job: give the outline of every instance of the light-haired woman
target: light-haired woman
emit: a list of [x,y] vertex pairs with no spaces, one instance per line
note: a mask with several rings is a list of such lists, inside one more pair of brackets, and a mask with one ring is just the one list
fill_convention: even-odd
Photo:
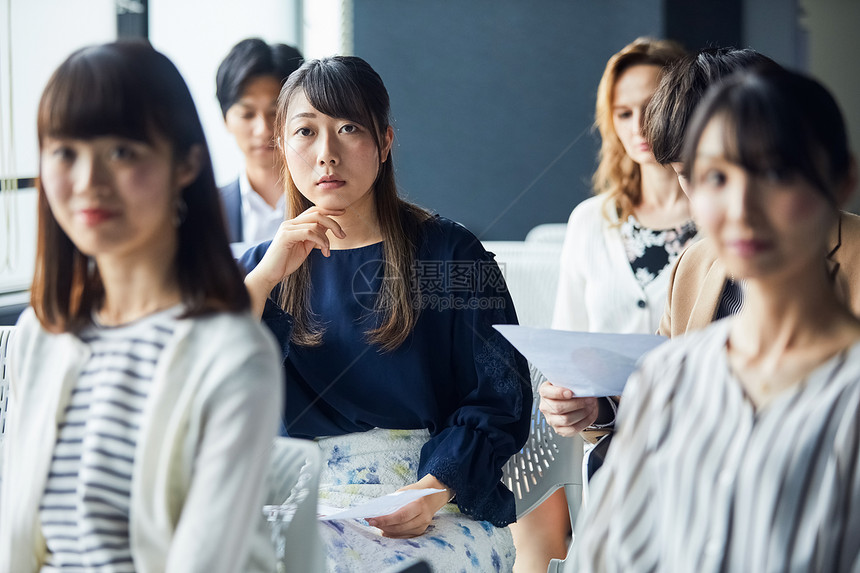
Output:
[[[597,90],[594,122],[601,136],[599,164],[593,178],[594,196],[578,204],[569,217],[560,263],[560,274],[552,325],[556,329],[598,332],[651,334],[656,332],[664,306],[670,269],[675,259],[696,236],[696,228],[691,219],[689,205],[672,168],[658,164],[643,134],[643,116],[647,105],[655,91],[664,68],[684,55],[683,49],[675,42],[640,37],[609,58]],[[550,557],[563,558],[570,525],[563,493],[558,492],[514,530],[519,553],[517,572],[545,571]],[[586,429],[588,440],[597,440],[614,419],[616,404],[612,399],[574,398],[570,391],[545,382],[540,389],[545,417],[554,426],[565,426],[560,434],[573,436]],[[532,551],[531,544],[541,547],[538,552]],[[596,461],[600,450],[591,453]]]

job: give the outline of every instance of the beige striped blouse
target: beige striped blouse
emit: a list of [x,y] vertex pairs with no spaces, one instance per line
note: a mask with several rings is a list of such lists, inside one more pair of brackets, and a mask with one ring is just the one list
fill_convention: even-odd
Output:
[[577,523],[575,545],[579,572],[681,572],[860,571],[860,351],[860,342],[820,365],[806,380],[757,411],[729,369],[725,348],[731,319],[725,319],[700,332],[666,343],[648,356],[628,384],[619,414],[618,429],[606,462],[591,484],[589,503]]

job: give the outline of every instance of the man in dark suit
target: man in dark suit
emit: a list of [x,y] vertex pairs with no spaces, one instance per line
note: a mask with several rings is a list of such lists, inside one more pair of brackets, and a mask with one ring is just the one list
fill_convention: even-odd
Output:
[[238,178],[220,190],[231,242],[244,242],[255,243],[271,238],[284,218],[285,206],[283,187],[280,180],[282,163],[275,146],[273,129],[277,100],[281,88],[288,76],[300,66],[303,57],[295,48],[282,44],[268,44],[262,40],[254,38],[240,41],[220,64],[216,79],[216,93],[228,131],[233,135],[245,159],[245,166]]

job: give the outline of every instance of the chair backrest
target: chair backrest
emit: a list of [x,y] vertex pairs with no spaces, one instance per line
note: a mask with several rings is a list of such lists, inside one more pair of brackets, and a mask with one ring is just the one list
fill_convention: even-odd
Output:
[[520,324],[535,327],[547,327],[551,325],[559,274],[559,263],[561,252],[561,244],[551,243],[528,243],[520,241],[484,241],[483,245],[489,251],[495,254],[515,306]]
[[537,387],[546,379],[534,367],[530,365],[535,398],[532,407],[530,432],[526,443],[520,452],[511,457],[503,468],[503,483],[515,494],[517,517],[522,517],[541,503],[559,488],[564,487],[567,495],[571,521],[575,523],[582,497],[583,479],[582,472],[583,440],[579,437],[569,438],[560,436],[554,432],[538,409]]
[[[525,515],[560,487],[565,487],[572,510],[571,519],[575,520],[582,494],[582,438],[566,438],[557,435],[548,424],[538,409],[537,389],[545,379],[537,369],[530,365],[532,385],[535,397],[531,409],[531,425],[528,441],[521,451],[512,457],[503,469],[503,481],[515,495],[518,517]],[[488,251],[493,252],[501,266],[521,324],[528,326],[550,327],[558,280],[561,243],[487,241],[482,243]]]
[[263,510],[269,523],[278,562],[278,573],[298,572],[305,573],[325,572],[325,556],[318,528],[317,506],[321,458],[319,447],[313,442],[294,438],[279,437],[274,440],[270,471],[271,481],[266,502],[274,505],[266,505]]
[[531,229],[527,234],[525,238],[525,242],[536,242],[563,243],[566,232],[567,223],[547,223],[538,225]]
[[5,433],[5,428],[6,412],[8,403],[9,381],[10,374],[7,362],[7,358],[9,347],[9,343],[15,327],[10,326],[0,326],[0,444],[2,444],[3,436]]
[[2,483],[3,455],[3,444],[5,432],[6,418],[8,403],[10,372],[7,359],[9,350],[9,343],[15,328],[11,326],[0,326],[0,483]]

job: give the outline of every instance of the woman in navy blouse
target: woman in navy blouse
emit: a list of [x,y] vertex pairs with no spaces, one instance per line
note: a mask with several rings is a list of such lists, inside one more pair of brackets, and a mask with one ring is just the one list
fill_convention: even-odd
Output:
[[290,219],[283,223],[273,241],[259,245],[242,256],[253,305],[282,343],[287,383],[284,425],[289,436],[317,438],[328,459],[320,495],[330,505],[343,506],[398,489],[437,488],[443,491],[421,498],[390,515],[359,522],[322,526],[331,568],[367,571],[414,555],[427,559],[437,569],[510,570],[514,552],[506,525],[515,520],[514,496],[500,482],[502,465],[522,447],[528,433],[532,395],[525,360],[491,326],[517,320],[499,268],[474,235],[459,224],[431,214],[398,198],[390,152],[393,138],[388,95],[380,77],[362,58],[336,57],[306,62],[286,83],[279,98],[276,133],[284,158]]

